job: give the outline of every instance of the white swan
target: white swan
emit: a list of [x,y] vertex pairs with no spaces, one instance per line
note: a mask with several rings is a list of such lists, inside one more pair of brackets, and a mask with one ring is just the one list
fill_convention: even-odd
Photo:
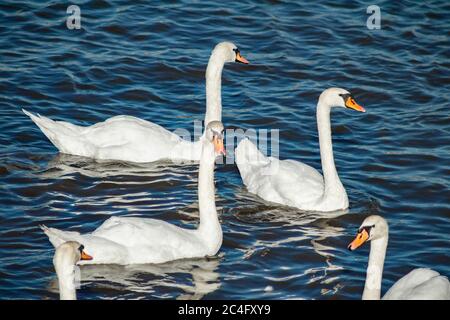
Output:
[[202,257],[215,255],[221,247],[222,241],[222,231],[215,205],[214,170],[216,153],[225,153],[223,145],[223,124],[218,121],[213,121],[208,124],[202,143],[203,147],[199,170],[198,187],[199,211],[200,222],[197,229],[187,229],[179,227],[161,220],[132,217],[113,217],[108,219],[97,229],[93,233],[81,235],[79,232],[63,231],[42,226],[50,241],[56,247],[65,241],[77,241],[83,244],[94,259],[87,261],[82,261],[83,264],[118,264],[125,265],[130,264],[161,263],[177,259]]
[[336,171],[333,155],[330,120],[330,112],[332,107],[343,107],[365,112],[364,108],[357,104],[349,92],[339,88],[329,88],[320,95],[317,107],[317,120],[323,176],[316,170],[310,166],[294,160],[281,160],[271,157],[265,157],[249,139],[242,140],[236,149],[236,162],[245,185],[249,192],[253,193],[268,201],[294,207],[308,211],[334,211],[348,208],[348,197]]
[[[118,160],[136,162],[150,162],[165,159],[188,160],[200,161],[201,147],[201,141],[190,142],[154,123],[131,116],[115,116],[103,122],[87,127],[77,126],[67,122],[56,121],[23,110],[37,125],[52,143],[63,153],[105,160]],[[237,62],[248,64],[247,60],[241,55],[239,50],[233,43],[223,42],[216,45],[210,57],[206,72],[206,112],[204,126],[213,120],[221,121],[222,114],[221,93],[221,77],[224,64],[228,62]]]
[[75,277],[76,273],[75,266],[79,261],[86,260],[84,261],[92,260],[92,257],[84,252],[84,246],[77,242],[73,241],[69,241],[63,243],[56,248],[53,260],[54,267],[57,274],[59,287],[60,300],[76,300],[76,281]]
[[[367,241],[371,241],[370,247],[369,264],[367,270],[365,286],[362,298],[364,300],[380,300],[382,276],[384,263],[388,241],[388,225],[385,219],[377,215],[373,215],[366,218],[361,225],[358,231],[356,238],[349,244],[348,249],[352,251],[356,249]],[[382,299],[387,300],[450,300],[450,283],[446,276],[441,276],[438,272],[425,268],[418,268],[413,270],[395,283],[386,293]]]

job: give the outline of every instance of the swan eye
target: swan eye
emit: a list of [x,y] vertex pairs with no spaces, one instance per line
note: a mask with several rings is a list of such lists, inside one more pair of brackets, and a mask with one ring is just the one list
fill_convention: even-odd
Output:
[[237,48],[233,49],[233,52],[234,50],[236,56],[235,61],[236,62],[242,63],[245,64],[249,64],[249,61],[243,57],[240,53],[240,50]]
[[77,249],[81,252],[79,253],[82,253],[84,249],[84,245],[80,245],[81,246]]
[[358,233],[361,233],[364,229],[370,236],[370,233],[371,229],[375,226],[373,225],[371,226],[366,226],[359,228]]
[[347,99],[351,98],[351,94],[347,93],[343,94],[339,94],[339,97],[340,95],[343,99],[345,103],[347,100]]

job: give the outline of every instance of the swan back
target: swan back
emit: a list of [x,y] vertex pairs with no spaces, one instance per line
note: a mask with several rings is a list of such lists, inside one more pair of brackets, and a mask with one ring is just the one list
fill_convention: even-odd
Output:
[[419,268],[413,270],[395,283],[386,293],[383,298],[383,300],[450,300],[450,283],[447,277],[441,275],[436,271],[426,268]]

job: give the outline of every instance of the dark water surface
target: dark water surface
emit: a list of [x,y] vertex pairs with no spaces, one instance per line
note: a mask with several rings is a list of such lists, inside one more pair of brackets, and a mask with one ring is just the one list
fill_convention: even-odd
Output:
[[60,154],[20,108],[84,126],[124,113],[150,120],[172,130],[183,128],[193,131],[193,120],[203,120],[205,107],[204,73],[211,49],[219,41],[232,40],[252,65],[227,64],[223,76],[223,122],[229,128],[280,129],[280,155],[321,168],[314,108],[321,91],[333,85],[348,89],[367,110],[366,115],[346,110],[333,110],[332,117],[336,166],[351,200],[348,214],[310,214],[287,208],[270,206],[244,190],[236,165],[218,165],[216,172],[217,198],[224,234],[224,244],[217,258],[130,267],[94,266],[82,268],[83,283],[77,298],[84,299],[236,298],[241,299],[359,299],[363,288],[369,247],[350,253],[345,249],[363,218],[370,214],[382,214],[390,223],[390,237],[383,282],[383,292],[401,276],[416,267],[429,267],[450,276],[450,161],[449,116],[450,94],[450,4],[446,1],[377,1],[382,13],[381,30],[368,30],[366,24],[368,3],[321,1],[296,2],[276,1],[253,2],[169,1],[164,5],[143,1],[76,1],[81,8],[82,30],[66,29],[66,1],[1,1],[0,5],[0,183],[0,299],[58,299],[52,260],[54,250],[38,224],[89,233],[110,216],[135,216],[159,218],[186,226],[197,224],[197,165],[182,166],[167,164],[96,163],[90,160]]

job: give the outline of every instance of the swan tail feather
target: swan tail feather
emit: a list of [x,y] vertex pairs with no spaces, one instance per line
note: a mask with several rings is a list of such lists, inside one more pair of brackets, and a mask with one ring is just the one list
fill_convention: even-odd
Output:
[[40,225],[40,227],[43,231],[48,237],[52,245],[56,248],[65,242],[70,241],[79,241],[80,236],[79,232],[63,231],[60,230],[55,228],[50,228],[44,225]]
[[91,144],[82,137],[82,127],[77,126],[67,122],[56,121],[38,114],[36,115],[24,109],[22,110],[40,129],[44,134],[61,153],[83,156],[91,156],[93,152]]
[[251,142],[247,137],[239,143],[235,151],[236,163],[243,179],[244,183],[248,175],[256,169],[263,166],[267,165],[270,161],[260,150],[258,150],[257,146]]

